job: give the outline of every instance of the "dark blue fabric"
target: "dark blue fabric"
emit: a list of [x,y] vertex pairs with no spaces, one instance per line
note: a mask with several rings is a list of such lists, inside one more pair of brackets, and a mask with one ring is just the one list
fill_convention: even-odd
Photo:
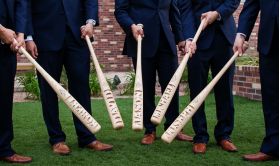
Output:
[[[69,91],[72,96],[91,114],[91,109],[89,83],[90,55],[88,50],[86,46],[78,46],[77,42],[72,34],[70,29],[66,29],[66,36],[63,48],[58,51],[39,51],[38,62],[55,80],[59,82],[63,66],[65,67],[66,72],[68,80]],[[57,94],[56,94],[42,76],[38,73],[38,79],[40,88],[44,119],[46,124],[49,136],[49,141],[52,145],[61,141],[65,141],[66,137],[62,130],[61,125],[59,119],[59,110]],[[96,140],[95,136],[73,115],[74,123],[78,139],[79,146],[83,147],[95,140]]]
[[262,100],[266,134],[261,146],[260,151],[266,154],[271,155],[275,157],[279,157],[279,0],[264,1],[266,0],[247,0],[245,3],[239,19],[239,23],[238,32],[245,33],[248,41],[253,28],[259,12],[261,12],[260,17],[260,21],[258,39],[258,49],[260,53],[260,62],[259,60],[260,73]]
[[30,0],[29,6],[28,33],[27,35],[32,35],[34,39],[37,43],[38,49],[42,51],[57,51],[63,47],[64,40],[65,36],[65,26],[68,25],[75,37],[79,45],[83,45],[85,42],[81,37],[80,31],[80,27],[85,24],[88,19],[94,19],[99,25],[98,16],[98,1],[96,0],[41,0]]
[[[0,44],[0,106],[1,104],[0,113],[0,157],[12,156],[15,152],[12,150],[11,143],[13,139],[13,132],[12,111],[13,101],[14,79],[16,71],[16,58],[15,54],[11,51],[9,46]],[[0,23],[7,28],[15,30],[17,32],[25,32],[26,20],[25,18],[27,13],[27,0],[0,0]]]
[[25,33],[27,28],[26,24],[27,20],[27,0],[1,0],[0,15],[0,24],[11,29],[12,29],[17,32]]
[[194,16],[192,8],[192,1],[190,0],[178,0],[177,5],[178,8],[180,12],[181,17],[182,31],[183,36],[184,40],[186,40],[194,37],[194,36],[196,32],[196,27],[194,23]]
[[7,16],[8,12],[7,14],[6,2],[5,4],[4,0],[0,0],[0,24],[4,26],[7,25]]
[[[39,52],[38,61],[41,66],[53,77],[59,82],[63,65],[67,75],[70,94],[91,114],[90,92],[89,85],[90,54],[87,46],[84,40],[80,38],[80,26],[84,25],[87,19],[94,19],[98,22],[97,7],[97,0],[74,0],[70,1],[62,0],[32,0],[29,5],[30,17],[29,31],[38,47]],[[48,130],[50,144],[54,144],[65,140],[66,138],[65,134],[62,130],[59,118],[59,112],[57,95],[48,84],[39,74],[38,79],[40,88],[44,119]],[[77,133],[79,146],[83,147],[97,139],[75,116],[73,116],[75,128]]]
[[[156,73],[158,76],[159,82],[161,86],[161,92],[163,93],[178,66],[178,60],[177,56],[173,56],[167,40],[162,29],[161,28],[159,40],[159,46],[155,49],[157,49],[156,55],[150,58],[144,56],[142,59],[142,76],[143,80],[144,110],[144,126],[146,130],[145,134],[151,133],[156,130],[156,126],[150,120],[150,119],[155,109],[155,95]],[[179,94],[177,90],[169,106],[165,115],[166,120],[164,124],[165,131],[173,122],[179,114]],[[136,68],[137,58],[133,56],[133,62],[134,68]]]
[[[188,76],[190,91],[190,96],[192,101],[206,86],[207,82],[209,68],[211,68],[212,76],[213,77],[217,74],[231,57],[233,55],[232,46],[231,44],[227,42],[223,32],[218,28],[217,28],[215,32],[215,36],[209,49],[205,50],[198,50],[189,61],[188,66]],[[217,122],[214,133],[217,142],[224,139],[229,139],[233,129],[234,125],[234,109],[232,91],[232,87],[234,71],[234,65],[232,65],[224,75],[223,75],[214,88],[215,99],[216,103],[216,108]],[[197,111],[192,118],[193,128],[195,132],[194,142],[199,143],[207,143],[209,140],[209,135],[207,131],[207,123],[206,119],[204,103]]]
[[262,99],[264,117],[265,125],[265,132],[266,134],[263,140],[260,151],[266,154],[279,158],[279,30],[278,32],[279,27],[275,26],[275,29],[273,34],[272,45],[270,50],[268,54],[264,55],[260,53],[260,72]]
[[[123,54],[127,55],[130,57],[136,57],[136,41],[133,36],[131,32],[131,25],[140,23],[144,25],[144,32],[145,36],[143,40],[142,49],[143,57],[155,57],[159,43],[160,30],[161,26],[168,41],[169,46],[172,50],[172,54],[175,56],[177,55],[176,44],[179,41],[183,40],[181,32],[181,23],[178,9],[177,9],[175,1],[171,0],[145,0],[147,1],[139,0],[132,0],[134,1],[126,0],[115,0],[115,14],[116,18],[120,25],[126,33],[126,36],[124,45]],[[176,43],[175,39],[176,38]]]
[[[206,12],[211,11],[217,11],[221,16],[221,21],[216,21],[211,25],[208,26],[201,34],[197,43],[197,46],[199,50],[207,49],[211,46],[216,34],[216,27],[221,29],[226,38],[225,42],[230,42],[228,43],[233,44],[235,38],[236,28],[234,19],[232,14],[237,8],[239,6],[240,0],[178,0],[179,7],[180,11],[184,17],[182,17],[182,23],[184,31],[183,32],[185,39],[189,38],[193,38],[194,35],[201,21],[201,15]],[[193,26],[196,26],[195,30]],[[193,19],[191,15],[193,15]],[[192,9],[187,9],[190,8]]]
[[278,27],[279,25],[279,0],[269,0],[271,1],[263,0],[246,0],[242,11],[240,15],[238,26],[238,32],[242,33],[246,35],[248,40],[250,36],[258,15],[261,10],[260,19],[260,21],[258,39],[258,50],[261,54],[265,55],[269,53],[272,42],[274,29],[276,23]]
[[0,157],[5,157],[10,156],[14,154],[14,151],[12,150],[11,143],[14,137],[13,132],[12,112],[13,102],[14,78],[15,77],[16,69],[16,56],[10,50],[9,46],[5,45],[0,45],[0,102],[1,106],[0,111]]
[[[190,91],[190,96],[192,100],[204,89],[207,84],[208,73],[210,68],[211,68],[213,78],[231,57],[233,55],[232,48],[236,31],[235,23],[232,15],[239,5],[240,1],[238,0],[178,0],[178,7],[182,16],[183,35],[185,39],[193,38],[196,31],[200,24],[202,14],[211,11],[216,11],[221,15],[221,20],[216,20],[203,31],[200,36],[197,43],[197,51],[189,61],[188,64],[188,76]],[[232,133],[234,121],[234,110],[232,92],[232,87],[234,64],[223,76],[217,84],[214,89],[216,104],[217,123],[215,129],[215,136],[217,142],[223,139],[230,139],[230,134]],[[207,143],[209,139],[209,135],[207,131],[207,124],[204,107],[204,102],[192,118],[193,127],[195,132],[194,142],[203,143]]]

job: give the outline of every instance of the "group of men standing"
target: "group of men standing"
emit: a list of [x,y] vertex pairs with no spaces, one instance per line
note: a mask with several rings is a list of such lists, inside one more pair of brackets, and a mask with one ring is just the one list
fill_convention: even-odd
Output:
[[[266,133],[260,152],[250,155],[245,155],[243,159],[255,161],[263,161],[279,158],[279,93],[279,50],[278,46],[279,42],[279,0],[268,1],[262,0],[246,0],[240,16],[237,31],[234,20],[232,15],[239,5],[240,0],[115,0],[115,17],[126,34],[123,53],[131,57],[135,68],[137,60],[136,54],[137,44],[136,39],[139,34],[143,37],[142,56],[143,89],[144,93],[144,119],[145,133],[141,143],[145,145],[152,144],[156,138],[156,126],[149,120],[155,108],[155,92],[156,72],[163,92],[168,83],[178,66],[178,61],[176,45],[183,54],[189,51],[193,54],[188,63],[190,94],[192,100],[206,86],[209,68],[214,77],[237,50],[242,55],[246,49],[245,43],[249,38],[259,12],[261,11],[258,49],[260,53],[260,72]],[[59,81],[63,65],[66,70],[70,93],[91,114],[89,83],[90,56],[84,39],[86,35],[93,36],[93,28],[98,25],[98,0],[0,0],[0,38],[3,43],[0,47],[0,159],[5,161],[23,163],[30,162],[32,158],[19,155],[12,150],[11,143],[13,138],[12,115],[13,86],[16,69],[16,58],[15,54],[21,46],[25,47],[44,69],[55,79]],[[233,152],[238,151],[230,137],[234,127],[234,111],[232,89],[234,66],[233,64],[217,84],[214,89],[216,105],[217,122],[214,133],[217,143],[225,151]],[[41,95],[43,115],[49,136],[49,141],[54,153],[65,155],[71,152],[70,148],[66,145],[66,135],[62,130],[59,118],[59,112],[57,95],[39,73],[38,78]],[[193,141],[193,153],[205,153],[209,138],[204,105],[202,105],[192,119],[195,134],[194,139],[180,131],[176,138],[182,141]],[[111,150],[112,146],[99,142],[95,137],[77,118],[73,116],[79,146],[97,150]],[[178,89],[165,115],[166,120],[163,128],[167,129],[179,114],[179,100]],[[197,43],[193,43],[192,39],[202,19],[206,19],[206,23],[203,31]],[[135,25],[139,23],[143,24],[144,28],[140,29]]]

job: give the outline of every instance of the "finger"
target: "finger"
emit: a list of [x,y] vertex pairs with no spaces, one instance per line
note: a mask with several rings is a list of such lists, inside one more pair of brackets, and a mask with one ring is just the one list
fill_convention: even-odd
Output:
[[244,52],[249,48],[249,44],[246,40],[243,45],[243,48]]
[[141,28],[137,30],[138,35],[141,35],[142,38],[144,35],[144,33],[142,29]]
[[183,46],[181,49],[181,50],[185,55],[186,50]]
[[28,51],[35,60],[36,55],[35,57],[35,53],[34,49],[30,49],[32,50]]
[[12,36],[13,34],[13,38],[17,38],[17,36],[15,32],[13,32]]
[[201,20],[205,18],[206,18],[207,14],[208,13],[203,13],[201,16]]
[[190,58],[192,58],[192,55],[194,54],[190,54],[189,57]]
[[38,56],[38,51],[37,46],[35,46],[34,51],[35,51],[35,55]]
[[235,44],[232,49],[233,49],[233,53],[234,52],[238,51],[237,46]]
[[81,38],[84,39],[86,35],[84,31],[82,34],[81,32]]
[[192,54],[195,54],[195,50],[196,49],[192,48]]
[[14,53],[13,45],[12,43],[10,46],[10,48]]
[[238,50],[239,56],[242,56],[243,54],[243,52],[242,47],[239,47]]
[[14,53],[16,51],[17,43],[18,45],[17,41],[13,40],[12,44],[10,46],[11,49]]
[[80,30],[84,30],[85,28],[84,24],[83,26],[80,27]]

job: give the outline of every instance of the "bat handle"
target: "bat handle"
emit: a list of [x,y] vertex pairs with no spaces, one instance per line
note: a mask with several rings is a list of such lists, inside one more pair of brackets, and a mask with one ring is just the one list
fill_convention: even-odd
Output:
[[[143,32],[143,29],[144,25],[142,24],[137,24],[138,30],[142,30]],[[141,38],[142,39],[143,36],[139,34],[138,37],[138,42]]]

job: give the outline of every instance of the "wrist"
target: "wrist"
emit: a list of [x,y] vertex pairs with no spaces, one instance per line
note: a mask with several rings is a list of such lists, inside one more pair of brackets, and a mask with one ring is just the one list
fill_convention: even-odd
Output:
[[244,41],[245,41],[246,37],[244,34],[240,33],[236,34],[238,35],[238,37]]
[[219,20],[220,16],[219,18],[220,14],[216,11],[213,11],[213,12],[215,16],[215,20]]
[[30,35],[28,35],[25,40],[25,42],[28,42],[33,41],[33,37]]
[[89,27],[94,28],[93,24],[89,23],[87,23],[86,26]]
[[222,19],[221,15],[218,11],[214,11],[217,16],[216,19],[217,21],[221,21]]
[[21,38],[24,38],[24,33],[18,33],[18,35],[17,36]]
[[88,19],[86,22],[86,24],[88,24],[92,25],[93,28],[96,24],[96,21],[92,19]]

